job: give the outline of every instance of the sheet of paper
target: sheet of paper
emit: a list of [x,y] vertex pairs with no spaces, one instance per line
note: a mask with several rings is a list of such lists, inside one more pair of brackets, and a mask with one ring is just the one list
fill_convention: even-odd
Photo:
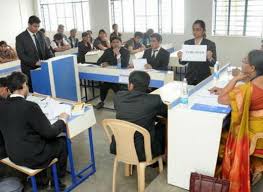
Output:
[[97,67],[95,68],[101,67],[99,65],[91,64],[80,64],[80,66],[91,67]]
[[207,45],[183,45],[182,50],[182,61],[191,61],[202,62],[206,61],[207,57]]
[[144,68],[145,70],[144,65],[147,64],[147,60],[145,59],[133,59],[133,63],[135,71],[136,70],[144,70]]
[[72,106],[67,104],[63,104],[58,101],[53,99],[53,98],[48,97],[44,99],[43,98],[40,100],[33,96],[29,97],[28,96],[27,100],[37,103],[40,107],[43,112],[47,117],[50,121],[51,122],[53,122],[57,120],[58,116],[62,113],[66,113],[69,115],[71,115],[71,110]]

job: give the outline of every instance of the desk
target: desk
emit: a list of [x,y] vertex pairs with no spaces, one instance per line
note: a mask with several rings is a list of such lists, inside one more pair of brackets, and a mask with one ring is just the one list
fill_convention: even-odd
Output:
[[[70,117],[68,123],[68,130],[69,130],[66,141],[67,141],[68,156],[69,160],[70,171],[72,183],[70,186],[69,185],[65,191],[66,192],[71,191],[88,178],[96,172],[95,159],[93,143],[92,128],[96,123],[96,120],[93,108],[91,105],[87,105],[84,114]],[[73,138],[86,130],[88,130],[89,134],[89,141],[90,161],[83,169],[78,172],[76,172],[74,164],[74,160],[73,155],[71,141]],[[40,95],[31,95],[29,99],[33,101],[36,100],[44,98],[46,96]],[[56,99],[64,104],[66,104],[73,105],[75,102],[70,101],[61,99]]]
[[220,70],[220,79],[216,82],[214,81],[212,75],[189,91],[189,103],[188,107],[182,107],[179,103],[179,98],[171,103],[168,109],[168,179],[168,183],[188,190],[190,177],[191,172],[196,172],[210,176],[214,176],[218,154],[218,151],[221,137],[222,125],[225,118],[228,114],[221,113],[200,111],[191,109],[191,107],[194,103],[198,103],[216,106],[220,106],[217,101],[217,96],[209,94],[208,89],[214,86],[223,87],[227,84],[228,78],[226,70],[227,66],[226,66]]
[[[107,82],[116,83],[126,84],[128,83],[128,79],[129,73],[133,71],[133,69],[119,69],[116,67],[108,67],[104,68],[100,67],[93,67],[80,64],[78,66],[80,79],[90,80]],[[150,87],[154,87],[157,88],[161,87],[169,82],[173,81],[173,77],[174,75],[172,71],[163,71],[149,70],[147,71],[151,78],[151,80]],[[125,79],[121,79],[121,77],[125,77],[126,76],[127,78],[125,82]]]
[[85,62],[88,63],[97,63],[98,59],[101,57],[104,52],[105,51],[97,50],[95,51],[91,51],[86,53],[85,58]]
[[78,51],[78,50],[77,46],[76,48],[71,48],[71,49],[60,52],[55,52],[55,56],[69,55],[74,54],[72,55],[77,55]]
[[12,73],[13,72],[17,71],[21,71],[21,64],[20,60],[16,60],[14,61],[9,62],[1,64],[0,65],[0,77],[3,77],[8,75]]

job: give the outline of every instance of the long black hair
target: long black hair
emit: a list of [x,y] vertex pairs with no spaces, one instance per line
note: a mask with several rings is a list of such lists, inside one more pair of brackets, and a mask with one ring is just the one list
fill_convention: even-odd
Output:
[[199,24],[202,29],[203,29],[204,33],[203,37],[206,38],[207,37],[206,32],[206,25],[204,21],[202,20],[197,20],[193,23],[192,27],[197,24]]

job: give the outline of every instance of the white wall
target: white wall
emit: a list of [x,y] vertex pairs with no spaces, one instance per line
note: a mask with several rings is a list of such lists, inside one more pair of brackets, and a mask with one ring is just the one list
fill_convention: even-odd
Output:
[[[192,37],[192,24],[194,20],[198,19],[202,19],[206,22],[207,28],[207,34],[209,39],[216,42],[218,55],[218,60],[223,63],[230,62],[236,65],[240,65],[242,57],[244,57],[247,53],[249,51],[253,49],[260,48],[261,43],[260,42],[261,38],[251,37],[231,37],[211,36],[212,32],[212,26],[213,4],[213,0],[185,0],[185,34],[181,35],[163,34],[163,43],[174,43],[176,49],[180,49],[184,41]],[[108,32],[111,28],[111,22],[109,21],[110,7],[108,0],[90,0],[90,9],[91,29],[93,30],[95,35],[100,28],[105,28]],[[129,33],[127,34],[123,34],[123,39],[126,40],[133,35]]]
[[4,40],[6,41],[13,46],[15,45],[15,38],[21,31],[25,30],[25,29],[27,25],[28,17],[34,14],[33,1],[35,0],[7,0],[9,1],[4,0],[0,0],[0,24],[1,28],[0,33],[0,40]]

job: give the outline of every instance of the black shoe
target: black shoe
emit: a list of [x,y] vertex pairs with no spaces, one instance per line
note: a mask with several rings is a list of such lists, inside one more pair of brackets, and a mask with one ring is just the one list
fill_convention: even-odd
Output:
[[[60,191],[64,191],[66,188],[67,187],[66,184],[62,183],[61,180],[58,180],[59,186]],[[55,186],[54,187],[54,182],[52,179],[51,183],[51,187],[54,188]]]
[[98,110],[104,107],[104,102],[100,102],[94,107]]

